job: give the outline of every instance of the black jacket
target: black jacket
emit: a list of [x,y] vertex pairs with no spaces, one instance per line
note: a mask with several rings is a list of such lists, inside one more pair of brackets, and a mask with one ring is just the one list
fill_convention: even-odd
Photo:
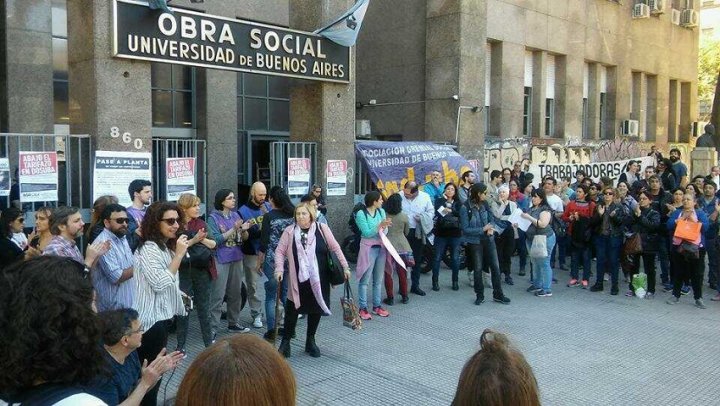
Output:
[[661,227],[660,214],[652,208],[641,209],[641,215],[636,217],[635,213],[631,213],[626,219],[626,223],[634,233],[639,233],[642,241],[643,253],[654,253],[658,252],[658,247],[660,243],[659,234],[661,231]]
[[[621,236],[624,230],[623,226],[626,216],[626,212],[622,204],[614,203],[607,207],[603,216],[600,215],[598,211],[599,207],[604,206],[604,203],[598,203],[594,213],[590,221],[591,226],[594,227],[594,235],[601,235],[602,231],[602,227],[603,217],[609,217],[610,231],[610,236]],[[609,215],[615,213],[613,217]]]

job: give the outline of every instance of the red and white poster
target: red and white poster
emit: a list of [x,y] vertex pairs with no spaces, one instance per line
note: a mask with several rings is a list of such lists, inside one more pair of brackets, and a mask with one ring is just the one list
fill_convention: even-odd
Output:
[[187,158],[166,158],[166,199],[169,201],[177,201],[182,193],[187,193],[196,194],[195,157],[189,157]]
[[288,158],[288,195],[293,196],[304,195],[309,193],[311,172],[311,160],[308,158]]
[[57,152],[52,152],[19,151],[19,170],[20,198],[21,202],[35,202],[58,201],[58,167]]
[[345,196],[347,192],[347,182],[348,166],[346,160],[328,160],[326,168],[326,180],[327,184],[326,189],[326,196]]

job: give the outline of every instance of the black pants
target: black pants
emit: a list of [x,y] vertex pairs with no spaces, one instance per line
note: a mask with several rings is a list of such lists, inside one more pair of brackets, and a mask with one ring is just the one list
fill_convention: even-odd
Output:
[[[422,239],[415,238],[416,228],[411,228],[407,236],[408,244],[409,242],[415,261],[415,266],[412,267],[411,276],[411,290],[419,288],[421,265],[424,252],[424,245]],[[429,259],[430,264],[432,263],[432,259]]]
[[655,264],[656,254],[654,253],[635,254],[631,256],[633,265],[632,269],[632,273],[629,284],[629,288],[631,291],[635,291],[632,284],[632,275],[639,274],[640,264],[640,258],[642,258],[644,270],[647,275],[647,281],[648,287],[646,292],[655,294],[656,276],[656,271]]
[[[500,279],[500,272],[494,238],[480,240],[480,244],[467,244],[466,251],[466,255],[472,256],[472,262],[476,264],[483,264],[485,260],[491,271],[491,277],[493,288],[493,298],[503,298],[504,296]],[[483,276],[481,271],[477,269],[474,273],[474,288],[477,298],[484,299],[484,291]]]
[[511,275],[511,263],[512,255],[515,249],[514,229],[512,227],[508,227],[504,232],[496,237],[496,245],[500,271],[503,274],[507,277]]
[[703,298],[702,297],[703,268],[699,258],[687,258],[683,255],[677,252],[677,246],[672,246],[670,255],[671,267],[671,274],[673,286],[672,294],[678,299],[681,295],[681,290],[683,283],[689,279],[693,290],[695,300]]
[[[284,310],[285,308],[284,327],[284,334],[283,338],[289,340],[295,332],[296,327],[299,314],[296,309],[294,302],[288,299],[285,303]],[[307,331],[306,336],[309,338],[315,336],[318,328],[321,316],[320,314],[307,314]]]
[[[160,351],[167,346],[168,336],[168,326],[171,320],[163,320],[157,322],[148,330],[143,333],[142,344],[137,350],[141,365],[145,358],[149,364],[155,359]],[[146,393],[141,403],[142,406],[153,406],[157,405],[157,397],[159,389],[161,385],[161,378],[152,389]]]

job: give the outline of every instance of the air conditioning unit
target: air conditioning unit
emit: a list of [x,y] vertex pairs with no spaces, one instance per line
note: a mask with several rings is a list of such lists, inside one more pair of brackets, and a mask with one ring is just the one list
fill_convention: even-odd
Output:
[[678,25],[679,26],[680,25],[681,17],[681,11],[676,9],[672,9],[671,16],[672,24]]
[[692,9],[686,9],[681,12],[680,24],[682,27],[689,28],[697,27],[699,18],[698,16],[698,12]]
[[632,16],[633,19],[649,18],[650,16],[650,9],[648,5],[646,4],[641,3],[639,4],[634,5]]
[[665,9],[665,0],[648,0],[647,2],[648,6],[650,9],[651,14],[656,15],[663,14]]
[[695,7],[695,1],[693,0],[685,0],[680,2],[683,3],[683,9],[694,9]]
[[356,132],[356,139],[371,139],[371,129],[370,120],[356,120],[356,124],[355,128]]
[[622,135],[633,137],[638,137],[639,133],[639,120],[623,120],[621,130]]

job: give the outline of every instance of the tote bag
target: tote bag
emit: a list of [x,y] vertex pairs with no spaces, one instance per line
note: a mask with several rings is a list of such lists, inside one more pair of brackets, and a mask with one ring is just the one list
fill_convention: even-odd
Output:
[[676,228],[674,233],[674,237],[687,241],[695,243],[699,243],[701,239],[701,234],[702,223],[698,222],[693,222],[681,219],[676,222]]
[[533,239],[531,246],[530,252],[529,253],[532,258],[545,258],[548,256],[547,247],[547,236],[543,235],[536,235]]

